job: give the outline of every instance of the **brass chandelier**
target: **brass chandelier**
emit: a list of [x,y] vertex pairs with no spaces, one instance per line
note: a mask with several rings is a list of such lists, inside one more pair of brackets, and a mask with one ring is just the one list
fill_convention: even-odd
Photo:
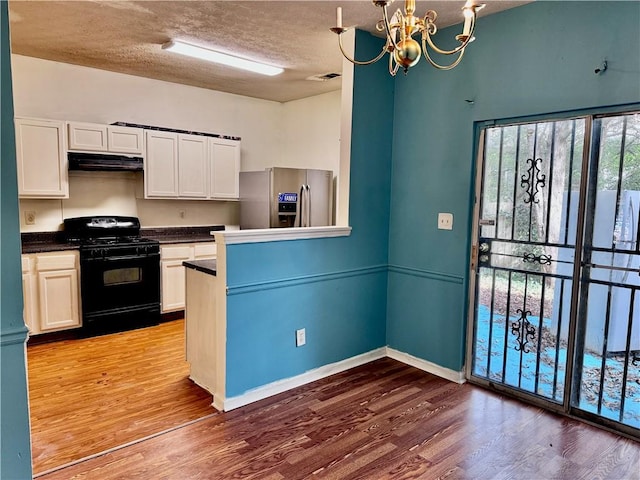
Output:
[[[394,0],[372,0],[373,5],[382,8],[382,19],[377,22],[375,30],[386,33],[386,42],[382,50],[375,58],[365,61],[359,61],[352,58],[345,52],[342,41],[342,34],[349,29],[342,26],[342,7],[337,7],[337,26],[329,29],[338,35],[340,49],[345,58],[356,65],[367,65],[375,63],[383,57],[385,53],[389,53],[389,72],[393,77],[401,67],[406,75],[409,68],[417,64],[422,53],[430,64],[441,70],[449,70],[457,66],[462,59],[466,48],[474,39],[473,35],[476,23],[477,12],[486,5],[477,4],[472,0],[467,1],[462,9],[465,20],[462,33],[454,37],[460,44],[451,50],[440,49],[434,43],[432,38],[437,32],[436,20],[438,14],[432,10],[428,10],[423,18],[415,17],[415,0],[405,0],[404,13],[399,9],[389,18],[387,8]],[[433,60],[430,55],[427,47],[441,55],[457,55],[450,65],[442,65]],[[411,37],[421,32],[421,45]]]

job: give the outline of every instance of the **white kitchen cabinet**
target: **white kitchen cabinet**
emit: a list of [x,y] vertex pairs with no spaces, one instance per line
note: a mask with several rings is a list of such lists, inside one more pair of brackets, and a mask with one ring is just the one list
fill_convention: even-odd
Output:
[[75,122],[70,122],[68,125],[68,148],[72,150],[91,151],[95,151],[106,152],[108,148],[107,129],[107,125]]
[[18,192],[20,198],[68,198],[69,194],[67,164],[64,129],[64,122],[59,121],[17,117],[15,121]]
[[143,130],[138,128],[76,122],[68,122],[68,134],[69,138],[68,145],[70,150],[126,154],[142,155],[144,150],[143,135]]
[[144,131],[137,128],[107,125],[108,143],[108,152],[141,155],[144,155]]
[[217,138],[209,138],[209,197],[216,199],[239,199],[240,148],[241,146],[240,141]]
[[156,131],[147,130],[146,133],[146,148],[147,153],[145,161],[144,170],[145,197],[152,198],[177,198],[179,193],[178,184],[178,134],[172,132]]
[[178,181],[179,187],[178,192],[178,196],[182,198],[197,198],[206,199],[208,195],[207,182],[207,168],[208,138],[203,136],[194,135],[178,134]]
[[32,272],[32,259],[23,255],[22,258],[22,275],[23,297],[23,317],[30,334],[37,333],[39,330],[37,323],[37,318],[35,315],[37,300],[36,296],[37,292],[35,284],[35,276]]
[[220,200],[237,200],[239,196],[240,142],[236,140],[223,139],[207,136],[148,130],[146,134],[145,185],[145,198]]
[[75,328],[81,326],[79,298],[78,263],[78,252],[74,251],[22,255],[23,276],[24,312],[25,321],[32,335],[36,334]]
[[205,242],[201,243],[189,243],[166,245],[161,246],[161,295],[162,313],[184,310],[185,306],[185,268],[182,264],[183,261],[198,259],[212,259],[216,258],[216,246],[215,242]]

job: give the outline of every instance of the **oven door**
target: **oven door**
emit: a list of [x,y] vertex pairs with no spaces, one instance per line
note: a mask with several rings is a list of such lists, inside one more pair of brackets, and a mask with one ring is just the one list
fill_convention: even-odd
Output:
[[[160,300],[160,253],[142,255],[102,257],[98,258],[81,258],[81,290],[83,321],[85,327],[97,322],[114,322],[120,318],[127,316],[134,318],[139,312],[148,311],[159,312]],[[156,324],[159,314],[156,318]]]

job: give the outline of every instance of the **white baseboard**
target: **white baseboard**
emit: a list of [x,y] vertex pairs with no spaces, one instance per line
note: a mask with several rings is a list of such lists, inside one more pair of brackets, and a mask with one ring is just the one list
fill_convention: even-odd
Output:
[[214,395],[213,407],[220,411],[229,411],[289,390],[376,360],[386,357],[390,358],[459,384],[466,383],[464,371],[455,371],[388,347],[382,347],[366,353],[314,369],[294,377],[274,382],[249,391],[241,395],[226,399]]
[[438,365],[392,348],[386,346],[386,356],[429,373],[459,384],[465,383],[466,380],[464,371],[455,371]]
[[386,347],[382,347],[363,354],[317,368],[291,378],[277,381],[257,388],[249,391],[241,395],[225,399],[214,398],[214,407],[226,411],[232,410],[300,386],[305,384],[310,383],[340,372],[383,358],[387,355]]

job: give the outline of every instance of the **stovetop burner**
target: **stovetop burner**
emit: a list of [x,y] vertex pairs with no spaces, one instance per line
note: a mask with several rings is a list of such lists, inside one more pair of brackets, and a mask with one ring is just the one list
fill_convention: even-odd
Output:
[[94,216],[90,217],[81,217],[64,219],[64,231],[69,242],[79,244],[81,256],[88,256],[92,258],[116,256],[132,256],[148,254],[155,254],[159,252],[159,241],[140,237],[140,223],[138,218],[134,217],[112,216]]

